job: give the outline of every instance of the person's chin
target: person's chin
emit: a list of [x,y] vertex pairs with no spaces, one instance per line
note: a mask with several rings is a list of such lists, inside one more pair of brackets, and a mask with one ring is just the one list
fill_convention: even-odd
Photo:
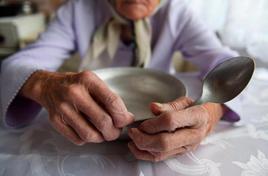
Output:
[[128,13],[130,14],[125,15],[126,18],[130,20],[136,21],[137,20],[143,19],[147,16],[143,14],[132,14]]
[[127,5],[123,7],[124,11],[125,12],[121,13],[122,15],[131,20],[137,20],[145,18],[147,15],[147,8],[142,5]]

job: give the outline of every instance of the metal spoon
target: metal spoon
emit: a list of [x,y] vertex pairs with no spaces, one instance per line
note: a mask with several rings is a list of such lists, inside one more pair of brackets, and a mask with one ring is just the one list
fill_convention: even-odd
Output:
[[213,69],[209,73],[205,78],[203,82],[203,88],[202,93],[199,99],[195,103],[196,105],[201,104],[208,102],[219,103],[225,103],[231,100],[241,93],[245,88],[251,79],[252,76],[255,69],[255,63],[253,59],[248,57],[235,57],[220,64]]

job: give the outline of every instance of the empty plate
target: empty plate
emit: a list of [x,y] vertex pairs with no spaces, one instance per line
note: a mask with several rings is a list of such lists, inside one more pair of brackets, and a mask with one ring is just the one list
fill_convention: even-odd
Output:
[[169,102],[179,97],[186,95],[186,91],[185,87],[182,82],[177,79],[171,75],[163,72],[154,70],[137,68],[123,68],[112,68],[102,69],[94,71],[109,87],[112,90],[116,93],[122,98],[128,109],[131,112],[135,115],[135,121],[139,121],[154,117],[150,110],[149,106],[151,102],[161,102],[159,103]]

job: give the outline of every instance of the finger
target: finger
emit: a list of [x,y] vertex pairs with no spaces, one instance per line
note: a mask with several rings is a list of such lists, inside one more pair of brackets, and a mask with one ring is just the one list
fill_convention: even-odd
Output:
[[86,142],[91,143],[100,143],[104,141],[104,139],[101,134],[97,131],[97,129],[92,126],[88,121],[84,119],[80,113],[74,110],[74,109],[71,105],[67,104],[62,104],[60,108],[65,120],[76,132],[80,137],[80,138]]
[[191,107],[187,109],[180,111],[170,111],[166,112],[155,118],[150,119],[143,122],[139,127],[139,129],[147,133],[152,134],[168,131],[169,132],[173,132],[180,128],[188,127],[197,128],[203,125],[207,122],[208,118],[208,114],[205,110],[204,108],[200,108],[199,106],[195,107]]
[[160,115],[162,112],[161,110],[162,104],[156,102],[152,102],[150,105],[151,112],[156,116]]
[[129,113],[123,101],[118,95],[111,91],[108,87],[98,76],[91,72],[84,72],[81,74],[85,74],[87,78],[85,82],[86,82],[88,88],[90,93],[94,98],[95,99],[104,106],[107,111],[108,111],[112,118],[116,127],[120,128],[124,127],[128,125],[134,121],[134,117],[132,113]]
[[186,153],[195,149],[195,145],[191,145],[184,147],[179,148],[172,151],[166,152],[153,152],[143,151],[137,148],[135,144],[132,142],[128,143],[128,145],[130,150],[136,158],[140,160],[144,160],[148,161],[157,162],[169,159],[170,158],[178,156],[176,155],[181,155]]
[[149,152],[153,155],[159,158],[161,159],[159,160],[164,160],[175,156],[177,155],[181,155],[191,151],[193,151],[197,148],[198,144],[190,144],[192,145],[185,146],[175,149],[171,151],[165,152]]
[[146,151],[139,150],[135,145],[133,142],[129,142],[131,143],[128,143],[128,147],[132,153],[135,157],[135,158],[139,160],[150,161],[156,162],[155,156]]
[[182,97],[168,103],[162,103],[164,104],[154,102],[152,103],[151,104],[151,109],[153,113],[153,114],[158,115],[164,112],[171,111],[178,111],[186,108],[192,105],[193,104],[193,100],[187,97]]
[[50,118],[51,123],[54,128],[62,135],[73,143],[77,145],[84,145],[85,143],[76,133],[71,127],[67,125],[59,115],[51,115]]
[[190,147],[184,148],[186,147],[180,147],[180,148],[172,150],[173,151],[163,152],[150,152],[152,155],[158,157],[162,159],[160,160],[166,159],[172,156],[174,156],[180,154],[184,154],[189,148]]
[[173,150],[174,151],[166,152],[152,152],[152,155],[160,161],[166,160],[174,157],[178,155],[181,155],[186,153],[187,151],[187,149],[182,147],[181,148]]
[[118,138],[120,134],[120,129],[116,128],[113,123],[113,121],[110,115],[101,107],[96,103],[84,88],[78,85],[71,85],[73,86],[69,86],[69,90],[68,95],[70,95],[67,99],[72,102],[72,103],[76,109],[84,114],[87,118],[98,130],[103,136],[105,140],[110,141],[114,140]]
[[179,148],[183,146],[187,146],[196,143],[200,143],[204,137],[203,130],[202,132],[198,129],[182,129],[178,130],[173,133],[165,133],[167,132],[156,134],[157,135],[152,135],[144,133],[138,129],[136,128],[131,128],[133,129],[129,129],[128,134],[135,144],[140,150],[144,150],[152,152],[166,152],[171,151],[177,148]]

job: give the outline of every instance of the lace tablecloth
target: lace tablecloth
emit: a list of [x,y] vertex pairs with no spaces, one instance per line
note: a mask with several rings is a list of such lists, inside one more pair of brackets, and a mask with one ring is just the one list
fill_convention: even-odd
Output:
[[163,162],[153,163],[135,160],[128,150],[125,142],[115,142],[95,145],[89,144],[82,147],[78,147],[71,144],[55,132],[50,126],[47,121],[47,114],[44,110],[38,119],[30,126],[25,129],[17,131],[8,131],[0,127],[0,176],[86,176],[103,176],[107,175],[122,176],[150,176],[154,175],[159,176],[179,176],[183,175],[196,176],[227,176],[268,176],[268,73],[266,70],[258,69],[255,74],[253,79],[244,94],[243,105],[244,113],[242,119],[239,123],[233,125],[225,122],[220,122],[216,131],[207,138],[202,144],[197,151],[186,154]]

